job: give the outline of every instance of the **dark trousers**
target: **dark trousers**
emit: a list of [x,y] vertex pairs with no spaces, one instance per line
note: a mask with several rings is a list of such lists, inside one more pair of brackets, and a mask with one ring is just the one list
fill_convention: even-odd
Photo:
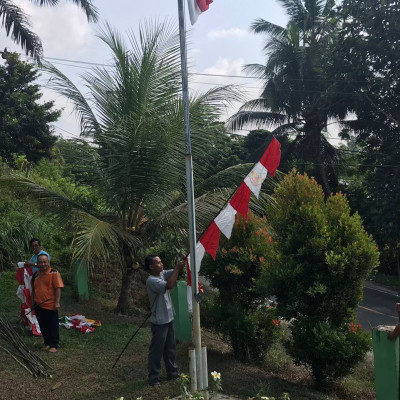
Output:
[[176,344],[173,325],[173,320],[169,323],[160,325],[152,324],[151,325],[152,338],[149,350],[148,360],[149,378],[149,383],[152,384],[159,382],[159,377],[161,369],[161,359],[164,359],[168,379],[176,379],[178,376],[178,368],[175,362],[176,352]]
[[58,348],[59,342],[59,329],[58,312],[53,310],[48,310],[40,307],[36,307],[35,312],[40,328],[44,340],[44,344],[54,348]]

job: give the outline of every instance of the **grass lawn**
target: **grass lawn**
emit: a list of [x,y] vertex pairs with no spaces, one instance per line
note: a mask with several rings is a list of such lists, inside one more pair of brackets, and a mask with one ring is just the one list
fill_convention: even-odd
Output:
[[[91,290],[91,300],[85,304],[75,303],[71,288],[67,285],[62,294],[60,315],[83,314],[88,318],[101,320],[102,325],[94,333],[84,334],[60,327],[60,348],[57,354],[50,354],[41,350],[43,345],[42,338],[25,335],[16,324],[16,328],[22,334],[27,345],[51,365],[54,371],[52,379],[34,379],[6,353],[0,350],[0,399],[5,400],[17,399],[42,400],[64,399],[69,400],[111,400],[124,396],[125,400],[135,399],[140,396],[145,400],[163,400],[168,396],[173,397],[179,394],[178,382],[166,382],[164,373],[161,387],[156,389],[147,386],[147,352],[150,340],[150,330],[148,325],[141,329],[121,358],[116,367],[112,370],[112,366],[120,352],[143,319],[143,315],[127,316],[118,316],[111,311],[114,304],[113,296],[97,287]],[[292,400],[340,400],[357,399],[370,400],[375,399],[373,365],[371,356],[367,357],[366,361],[357,367],[352,375],[327,388],[324,393],[313,390],[311,378],[304,369],[293,365],[281,345],[277,344],[271,350],[263,368],[235,361],[228,344],[211,332],[203,331],[202,342],[208,346],[208,361],[209,371],[216,370],[221,372],[224,393],[237,396],[242,399],[258,396],[278,396],[287,391]],[[17,284],[13,277],[14,273],[6,272],[0,274],[0,314],[5,315],[13,324],[18,320],[20,303],[15,295]],[[180,343],[178,347],[177,361],[183,373],[188,371],[188,344]]]

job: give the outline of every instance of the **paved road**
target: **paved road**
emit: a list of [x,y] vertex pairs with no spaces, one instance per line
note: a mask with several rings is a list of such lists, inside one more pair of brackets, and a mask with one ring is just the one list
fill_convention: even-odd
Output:
[[364,330],[369,330],[378,325],[395,325],[400,321],[396,309],[396,303],[400,301],[400,297],[394,292],[380,287],[369,282],[366,282],[364,289],[364,300],[360,303],[357,314],[358,320]]

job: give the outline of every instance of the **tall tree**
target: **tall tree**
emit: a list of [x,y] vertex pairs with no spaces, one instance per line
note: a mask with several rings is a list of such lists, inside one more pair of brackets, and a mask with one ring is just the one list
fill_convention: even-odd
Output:
[[334,79],[342,84],[348,94],[342,100],[348,103],[353,100],[353,110],[358,118],[345,124],[344,134],[352,130],[359,146],[363,151],[359,158],[364,179],[363,184],[356,187],[350,186],[352,204],[359,210],[366,222],[368,228],[377,241],[382,253],[382,265],[386,272],[393,272],[397,270],[400,278],[400,103],[400,58],[398,50],[400,39],[400,31],[398,22],[400,14],[400,3],[396,0],[381,1],[377,0],[345,0],[340,9],[342,27],[332,59],[332,67],[335,72]]
[[40,105],[39,101],[42,96],[39,85],[35,83],[38,76],[38,70],[31,64],[21,61],[16,53],[8,53],[2,55],[6,61],[5,65],[0,66],[0,157],[13,166],[15,155],[26,155],[28,162],[37,163],[41,158],[49,156],[50,149],[56,141],[56,137],[52,135],[52,129],[49,124],[57,120],[60,115],[60,110],[54,110],[54,101],[49,101]]
[[[90,94],[82,94],[69,79],[51,66],[47,69],[53,73],[53,87],[72,101],[80,121],[83,137],[91,142],[90,150],[81,145],[79,156],[92,165],[91,174],[86,176],[92,187],[96,188],[102,200],[100,207],[89,208],[27,180],[3,178],[4,183],[25,187],[44,204],[71,219],[75,219],[77,227],[74,243],[75,257],[82,258],[96,266],[105,266],[110,262],[120,264],[122,272],[122,284],[117,310],[123,312],[129,307],[131,283],[143,259],[145,249],[152,243],[152,239],[162,232],[165,226],[172,225],[177,235],[183,234],[188,225],[184,185],[185,181],[183,111],[181,89],[179,40],[173,29],[164,23],[156,26],[148,25],[141,27],[138,37],[129,36],[130,46],[126,45],[117,32],[107,26],[100,36],[112,52],[113,62],[111,69],[97,68],[83,77]],[[196,154],[201,154],[208,146],[208,131],[219,128],[218,115],[228,89],[214,89],[201,96],[191,100],[191,115],[192,143],[196,168]],[[202,215],[208,215],[208,224],[225,200],[220,191],[208,202],[204,196],[196,201],[198,229],[202,228]]]
[[[35,33],[30,30],[30,20],[21,7],[17,6],[13,0],[0,0],[0,14],[1,28],[4,28],[7,36],[11,36],[11,39],[18,44],[20,44],[23,50],[37,60],[41,58],[43,50],[41,40]],[[82,8],[86,15],[88,21],[96,22],[98,18],[98,13],[97,8],[93,5],[91,0],[73,0],[71,1],[81,8]],[[30,0],[35,4],[41,6],[55,6],[61,2],[58,0]]]
[[298,169],[307,171],[314,176],[322,186],[326,196],[335,190],[338,183],[338,174],[336,166],[341,159],[326,137],[327,127],[329,118],[344,118],[348,110],[340,100],[340,94],[331,90],[333,86],[327,74],[328,57],[327,48],[335,38],[337,24],[335,19],[334,0],[309,0],[304,2],[297,0],[279,0],[291,19],[285,28],[261,19],[256,20],[251,27],[253,33],[269,35],[264,48],[267,58],[266,65],[247,65],[245,70],[258,76],[266,82],[260,98],[246,102],[229,122],[233,128],[239,128],[244,126],[269,128],[278,126],[274,133],[293,135],[294,139],[283,156],[282,163],[288,162],[292,156],[301,164]]

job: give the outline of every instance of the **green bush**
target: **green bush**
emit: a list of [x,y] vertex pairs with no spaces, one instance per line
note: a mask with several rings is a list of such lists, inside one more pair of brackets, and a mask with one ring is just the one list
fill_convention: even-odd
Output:
[[292,340],[287,342],[287,347],[293,358],[294,363],[298,365],[305,365],[311,367],[312,371],[317,383],[321,383],[332,378],[340,378],[350,373],[354,365],[363,360],[365,354],[371,347],[371,341],[370,334],[362,331],[361,326],[354,323],[344,324],[340,327],[335,327],[325,322],[318,322],[314,324],[312,321],[300,320],[292,323]]
[[222,333],[227,338],[231,344],[233,349],[235,358],[241,361],[252,361],[258,363],[262,363],[265,359],[267,353],[274,341],[281,334],[280,322],[277,318],[275,307],[263,305],[253,309],[251,307],[246,310],[235,302],[228,304],[228,302],[222,300],[220,296],[209,296],[202,304],[202,323],[203,327]]
[[215,262],[209,257],[204,258],[201,272],[210,281],[212,286],[218,289],[218,294],[202,306],[203,320],[207,327],[216,329],[228,339],[233,347],[235,358],[242,361],[252,361],[261,362],[280,329],[275,308],[267,305],[267,299],[256,292],[256,285],[261,273],[262,265],[266,262],[264,258],[265,250],[270,237],[265,228],[265,221],[250,213],[247,223],[241,216],[237,216],[231,239],[222,238],[220,243],[221,249],[217,254]]
[[265,257],[270,265],[264,265],[259,288],[260,293],[276,294],[278,304],[278,314],[291,322],[292,341],[288,345],[289,352],[296,362],[310,367],[317,383],[331,377],[335,378],[346,375],[351,369],[355,362],[361,359],[367,347],[361,332],[356,337],[360,339],[353,342],[354,348],[350,351],[349,339],[354,337],[345,330],[354,319],[358,304],[362,298],[364,281],[378,262],[378,252],[372,238],[365,232],[358,214],[351,215],[347,199],[341,194],[332,195],[325,201],[323,192],[314,180],[292,171],[274,191],[275,208],[265,210],[273,239],[269,244]]

